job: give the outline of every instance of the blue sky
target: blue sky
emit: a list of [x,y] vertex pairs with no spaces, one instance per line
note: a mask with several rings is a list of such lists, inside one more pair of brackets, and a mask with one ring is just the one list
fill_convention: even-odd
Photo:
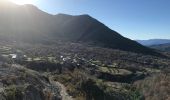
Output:
[[170,39],[170,0],[35,0],[35,1],[34,5],[38,6],[40,9],[52,14],[62,13],[69,14],[73,15],[88,14],[97,19],[103,23],[110,28],[118,32],[122,35],[129,38],[134,39],[146,39],[159,38],[163,38]]

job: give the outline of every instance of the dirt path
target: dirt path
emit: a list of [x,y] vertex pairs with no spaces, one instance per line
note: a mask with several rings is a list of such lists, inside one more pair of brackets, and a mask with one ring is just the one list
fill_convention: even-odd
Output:
[[72,100],[74,99],[70,96],[68,94],[64,85],[58,82],[55,83],[59,86],[60,86],[61,89],[60,94],[62,96],[62,100]]
[[60,88],[60,94],[62,98],[62,100],[74,100],[67,92],[67,91],[64,85],[60,83],[55,81],[50,77],[49,78],[51,84],[61,87]]

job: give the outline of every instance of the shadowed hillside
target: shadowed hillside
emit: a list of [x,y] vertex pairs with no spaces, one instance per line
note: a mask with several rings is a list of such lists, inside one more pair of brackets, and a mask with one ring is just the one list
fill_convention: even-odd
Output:
[[63,41],[80,42],[86,44],[91,44],[104,47],[118,49],[134,52],[147,54],[154,55],[159,55],[159,54],[148,48],[141,45],[136,42],[126,38],[122,36],[118,33],[110,29],[106,26],[95,19],[88,15],[73,16],[69,15],[60,14],[56,15],[51,15],[44,12],[40,10],[36,7],[32,5],[24,5],[20,6],[11,3],[1,2],[0,10],[1,14],[0,19],[0,38],[1,40],[10,41],[19,41],[34,42],[34,43],[38,42],[43,43],[48,41],[49,42],[53,42],[57,40]]
[[[28,4],[27,0],[14,1],[10,2],[6,0],[0,0],[0,100],[170,100],[170,52],[163,52],[170,50],[170,44],[155,45],[150,48],[136,42],[123,36],[117,32],[111,29],[96,19],[87,14],[79,15],[56,14],[56,15],[49,14],[41,10],[36,6]],[[125,20],[120,17],[112,17],[115,18],[121,18],[115,21],[125,25],[125,21],[129,25],[135,21],[137,25],[142,25],[140,32],[134,24],[135,28],[130,31],[139,31],[132,33],[142,33],[143,30],[150,30],[147,26],[149,19],[145,25],[142,19],[135,16],[139,13],[142,15],[142,12],[135,12],[125,13],[128,9],[122,12],[121,9],[109,9],[114,11],[115,10],[126,15]],[[52,0],[41,2],[41,0],[37,0],[38,3],[42,3],[46,8],[46,3],[49,5],[54,2],[54,6],[47,7],[47,10],[57,10],[53,8],[57,2],[61,2],[69,4],[74,1],[76,3],[80,1],[64,0]],[[114,16],[116,13],[108,13],[108,7],[104,6],[98,8],[94,3],[93,7],[96,7],[103,16]],[[117,1],[107,0],[109,1],[99,1],[102,5],[107,2],[112,7],[117,6]],[[138,4],[132,3],[128,1],[125,7],[127,8],[136,5],[134,10],[138,10]],[[86,1],[90,4],[97,1],[86,0],[83,4],[84,6]],[[165,42],[169,40],[157,40],[153,43]],[[12,2],[19,3],[17,4],[24,3],[27,5],[21,5],[13,4]],[[142,38],[141,34],[136,34],[137,38]],[[80,5],[75,7],[75,9],[80,9]],[[142,7],[140,2],[141,7],[147,8],[147,5]],[[144,13],[149,18],[149,14]],[[155,24],[156,21],[152,22],[149,23]],[[92,14],[95,16],[96,11]],[[29,2],[33,4],[33,0]],[[88,10],[90,8],[87,3]],[[148,0],[143,0],[148,3]],[[123,3],[120,3],[120,8],[121,6]],[[131,17],[128,17],[129,13]]]

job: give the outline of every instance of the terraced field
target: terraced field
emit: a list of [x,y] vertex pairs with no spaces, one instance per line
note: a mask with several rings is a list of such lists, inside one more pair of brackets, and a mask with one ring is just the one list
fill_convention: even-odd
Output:
[[[60,86],[62,86],[64,90],[68,92],[62,94],[66,96],[64,98],[70,97],[75,100],[93,100],[91,99],[100,100],[128,100],[126,99],[133,100],[140,100],[144,99],[149,100],[168,100],[168,96],[164,96],[165,94],[159,93],[154,92],[155,98],[157,94],[161,96],[153,99],[152,95],[150,90],[148,94],[146,91],[148,89],[154,90],[154,87],[150,87],[150,84],[154,85],[155,84],[160,84],[159,81],[152,81],[160,75],[164,76],[166,75],[169,80],[169,69],[170,62],[169,58],[163,58],[155,56],[146,55],[129,52],[112,49],[97,47],[86,46],[81,44],[73,43],[60,43],[53,45],[28,44],[24,44],[12,43],[13,44],[5,45],[1,44],[0,52],[2,56],[1,58],[5,59],[8,63],[13,64],[18,64],[52,78],[54,80],[61,83]],[[9,55],[12,54],[16,54],[18,58],[11,58]],[[170,82],[167,80],[162,80],[167,84]],[[147,83],[149,87],[145,86]],[[158,91],[163,88],[159,88]],[[163,91],[169,91],[165,89]],[[7,55],[9,56],[4,56],[4,54]],[[166,95],[170,95],[166,92],[167,94]]]

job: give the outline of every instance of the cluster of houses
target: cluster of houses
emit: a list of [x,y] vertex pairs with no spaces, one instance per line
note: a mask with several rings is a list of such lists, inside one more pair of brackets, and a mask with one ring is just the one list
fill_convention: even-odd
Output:
[[16,60],[22,60],[27,58],[27,56],[22,53],[24,52],[19,51],[15,51],[13,50],[9,47],[2,46],[1,48],[0,46],[0,52],[1,56],[7,59]]

